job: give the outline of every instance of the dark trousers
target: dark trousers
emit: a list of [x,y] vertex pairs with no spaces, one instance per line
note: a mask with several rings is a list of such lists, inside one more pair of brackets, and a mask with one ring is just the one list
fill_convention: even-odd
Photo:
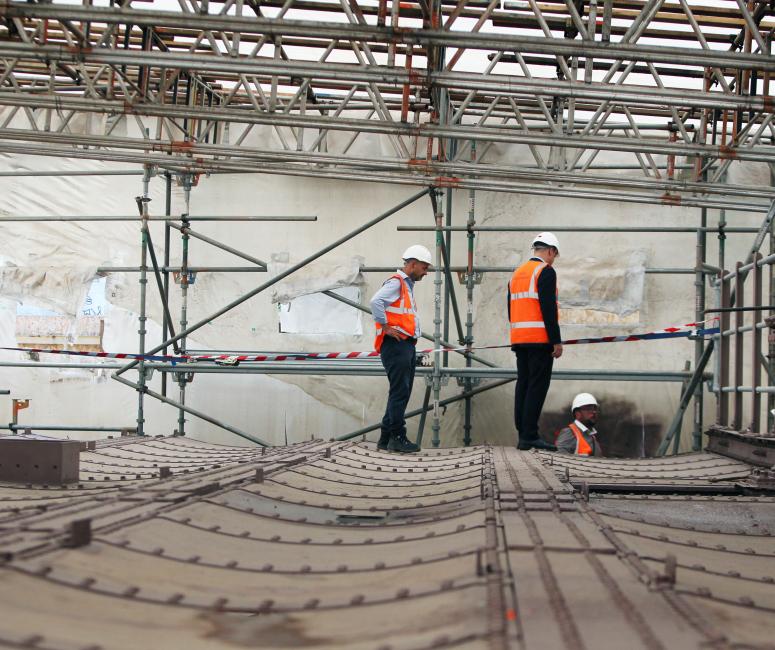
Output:
[[538,422],[550,384],[553,361],[552,352],[554,348],[550,345],[538,345],[534,346],[517,346],[515,350],[518,375],[515,392],[514,418],[516,427],[520,440],[526,441],[538,438]]
[[394,437],[406,437],[405,411],[410,398],[415,374],[416,360],[415,339],[397,340],[387,335],[383,341],[380,353],[381,360],[386,371],[389,383],[389,391],[387,405],[381,425],[381,430],[383,438]]

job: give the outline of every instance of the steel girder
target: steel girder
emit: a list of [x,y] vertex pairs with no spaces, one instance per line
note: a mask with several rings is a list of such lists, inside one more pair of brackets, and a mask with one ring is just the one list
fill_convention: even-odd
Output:
[[[712,8],[650,0],[614,7],[611,1],[582,3],[582,13],[573,2],[528,2],[523,9],[500,9],[495,1],[435,5],[436,14],[420,3],[328,3],[287,0],[282,4],[232,0],[217,4],[182,0],[178,11],[134,7],[130,1],[117,8],[3,1],[0,6],[5,25],[0,27],[0,150],[13,153],[24,141],[37,143],[26,151],[46,155],[149,162],[176,171],[249,171],[552,194],[560,183],[572,183],[573,196],[756,210],[766,207],[771,192],[756,187],[738,188],[719,184],[732,160],[775,163],[773,107],[768,84],[775,66],[764,30],[774,26],[765,5]],[[641,171],[626,176],[589,173],[601,152],[631,153]],[[352,150],[361,134],[375,134],[387,141],[390,153],[367,159]],[[490,153],[494,144],[524,145],[535,168],[494,158]],[[104,133],[83,133],[74,127],[77,115],[105,114]],[[272,148],[259,151],[249,145],[252,130],[272,129]],[[134,120],[142,136],[115,136],[117,122]],[[695,165],[689,173],[675,172],[680,157]],[[481,143],[474,161],[468,145]],[[706,182],[701,174],[715,164]],[[142,152],[164,152],[150,159]]]

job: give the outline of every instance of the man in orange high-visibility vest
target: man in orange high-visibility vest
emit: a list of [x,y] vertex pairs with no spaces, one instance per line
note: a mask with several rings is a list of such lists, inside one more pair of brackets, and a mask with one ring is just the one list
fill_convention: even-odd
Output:
[[574,399],[570,411],[575,420],[560,431],[557,436],[556,443],[559,452],[585,456],[602,456],[603,452],[597,437],[596,425],[599,413],[599,405],[594,396],[588,393],[579,393]]
[[518,378],[515,391],[514,420],[518,435],[517,448],[524,451],[533,448],[556,451],[556,447],[539,437],[538,422],[550,384],[553,361],[561,356],[563,351],[558,320],[557,285],[556,273],[552,265],[559,254],[559,241],[552,232],[542,232],[533,239],[531,258],[515,270],[508,287],[508,307],[511,347],[516,356]]
[[405,412],[411,393],[416,368],[416,343],[421,331],[413,293],[414,285],[426,275],[432,262],[431,252],[422,245],[412,245],[403,254],[404,266],[387,280],[372,298],[370,304],[376,327],[375,349],[379,353],[389,381],[389,391],[386,409],[381,425],[381,433],[377,449],[403,453],[412,453],[421,450],[418,445],[409,441],[406,432]]

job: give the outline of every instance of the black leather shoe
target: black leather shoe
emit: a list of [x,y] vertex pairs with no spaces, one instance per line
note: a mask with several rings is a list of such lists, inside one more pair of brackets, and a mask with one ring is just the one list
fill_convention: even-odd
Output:
[[550,443],[548,443],[541,439],[536,439],[532,440],[520,440],[517,444],[517,450],[528,450],[532,448],[547,451],[557,451],[557,447]]
[[400,437],[392,436],[387,446],[387,450],[390,451],[400,453],[414,453],[419,452],[421,448],[416,444],[411,442],[404,436]]
[[383,451],[387,451],[390,438],[389,434],[382,433],[377,443],[377,449]]

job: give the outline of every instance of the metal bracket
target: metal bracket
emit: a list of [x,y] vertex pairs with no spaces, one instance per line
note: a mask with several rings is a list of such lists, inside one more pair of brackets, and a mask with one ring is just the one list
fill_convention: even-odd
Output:
[[456,377],[456,382],[459,387],[475,387],[481,384],[482,379],[478,377]]
[[[458,271],[457,274],[459,283],[463,285],[467,284],[468,280],[468,275],[467,271]],[[484,272],[480,271],[474,271],[473,276],[474,284],[477,285],[481,284],[484,276]]]
[[174,381],[179,384],[183,383],[185,384],[192,383],[195,375],[195,373],[191,372],[176,372],[172,375]]
[[67,535],[62,542],[62,546],[69,548],[78,548],[89,545],[92,539],[91,518],[83,518],[85,519],[75,520],[70,523],[67,528]]
[[761,490],[775,490],[775,469],[754,468],[746,481],[742,482],[748,487]]
[[656,589],[668,589],[674,587],[676,582],[677,564],[677,559],[675,555],[671,554],[667,554],[664,561],[664,568],[663,572],[656,574],[653,579],[653,584]]
[[[186,273],[185,283],[188,287],[195,284],[197,272],[188,270]],[[180,271],[173,271],[173,277],[174,283],[180,285],[183,281],[183,273]]]
[[18,424],[18,412],[29,407],[30,399],[21,399],[13,398],[12,401],[12,420],[11,424]]
[[153,375],[155,369],[153,367],[149,367],[145,366],[143,371],[144,377],[146,381],[150,381]]

